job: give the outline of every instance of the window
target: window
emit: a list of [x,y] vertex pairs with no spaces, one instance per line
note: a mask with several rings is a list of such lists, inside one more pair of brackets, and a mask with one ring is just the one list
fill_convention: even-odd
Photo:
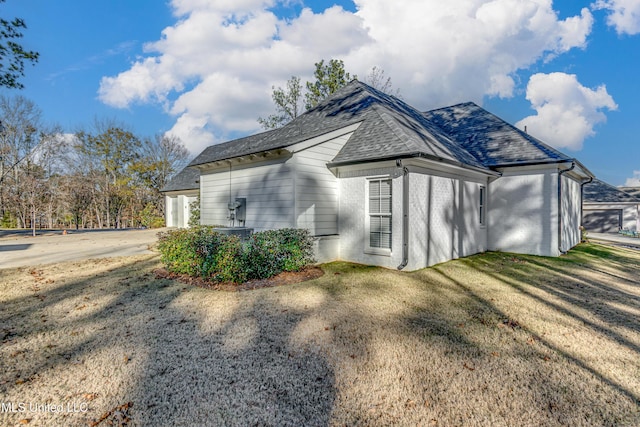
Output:
[[480,225],[485,225],[486,219],[486,189],[484,186],[480,186],[479,197],[479,221]]
[[369,248],[391,249],[392,235],[392,179],[376,179],[368,181],[369,191],[368,196],[369,210],[368,208],[369,220]]

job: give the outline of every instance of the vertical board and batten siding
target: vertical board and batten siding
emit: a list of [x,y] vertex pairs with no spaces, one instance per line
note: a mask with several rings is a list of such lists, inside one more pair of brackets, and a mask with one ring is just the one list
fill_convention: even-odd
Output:
[[338,235],[338,216],[340,192],[337,178],[327,167],[327,163],[331,162],[342,148],[353,132],[350,132],[325,141],[321,141],[309,147],[293,146],[294,153],[293,157],[295,172],[295,215],[296,227],[308,229],[315,236]]
[[292,169],[286,158],[278,158],[259,162],[233,163],[232,168],[219,169],[209,172],[203,172],[200,179],[201,187],[201,224],[206,225],[230,225],[228,217],[229,212],[227,206],[228,202],[237,198],[246,198],[246,219],[245,226],[252,228],[256,231],[294,227],[294,190]]
[[502,176],[489,184],[488,195],[489,206],[487,218],[488,222],[488,249],[492,250],[548,256],[558,256],[557,233],[557,187],[558,183],[557,174],[557,167],[537,170],[526,169],[522,170],[514,168],[504,170]]
[[410,172],[409,247],[409,262],[406,270],[414,270],[434,265],[439,263],[485,251],[487,246],[487,229],[479,223],[479,198],[480,186],[486,186],[486,179],[479,178],[475,180],[435,175],[432,171]]
[[581,187],[580,183],[568,176],[562,174],[561,181],[561,211],[562,219],[561,242],[561,251],[567,251],[579,243],[581,239],[580,224],[581,226]]

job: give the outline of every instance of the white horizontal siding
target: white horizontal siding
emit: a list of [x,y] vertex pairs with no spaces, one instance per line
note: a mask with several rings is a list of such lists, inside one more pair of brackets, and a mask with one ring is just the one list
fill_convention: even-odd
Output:
[[338,221],[339,199],[338,179],[334,175],[327,167],[327,163],[331,162],[352,134],[351,132],[332,139],[320,142],[314,145],[302,144],[299,150],[294,154],[295,168],[295,214],[297,227],[309,229],[313,235],[329,235],[338,233]]
[[222,169],[201,175],[201,224],[216,225],[229,225],[227,203],[236,198],[246,198],[246,219],[245,226],[253,228],[257,231],[290,227],[294,226],[293,218],[294,198],[294,191],[291,167],[286,163],[287,159],[278,159],[268,161],[233,164],[231,169]]

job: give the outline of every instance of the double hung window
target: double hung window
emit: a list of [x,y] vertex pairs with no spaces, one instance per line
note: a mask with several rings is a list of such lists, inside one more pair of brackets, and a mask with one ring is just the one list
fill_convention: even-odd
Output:
[[392,179],[372,179],[368,181],[369,190],[368,196],[369,234],[369,248],[391,249],[392,237]]

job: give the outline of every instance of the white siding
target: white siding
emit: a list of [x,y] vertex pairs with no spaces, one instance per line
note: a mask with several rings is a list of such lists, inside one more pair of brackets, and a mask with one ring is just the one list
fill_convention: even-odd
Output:
[[557,168],[542,170],[504,170],[503,176],[489,184],[488,195],[489,206],[487,219],[488,223],[488,248],[492,250],[550,256],[558,256],[557,233]]
[[437,176],[424,173],[412,173],[410,174],[409,247],[409,259],[408,270],[415,270],[453,259],[470,255],[486,250],[487,240],[486,228],[479,224],[479,189],[481,185],[486,186],[486,181]]
[[606,209],[622,210],[622,227],[631,230],[636,231],[640,229],[640,205],[631,204],[599,203],[585,203],[583,207],[584,213],[594,210],[608,210]]
[[561,203],[562,225],[561,238],[562,245],[561,247],[562,251],[567,251],[579,243],[581,239],[580,227],[581,221],[580,215],[581,211],[581,187],[580,183],[565,175],[562,175],[561,182]]
[[211,172],[203,172],[201,176],[201,224],[206,225],[229,225],[227,202],[236,198],[246,198],[246,219],[245,226],[253,228],[257,231],[293,227],[294,193],[292,174],[291,168],[287,161],[290,158],[280,158],[268,161],[239,163],[233,162],[232,167],[220,168]]
[[176,227],[178,223],[178,218],[177,220],[178,212],[178,201],[177,196],[170,196],[165,194],[165,222],[167,227]]
[[193,194],[194,190],[189,190],[187,194],[181,194],[177,192],[165,194],[165,221],[167,227],[178,227],[183,228],[189,226],[188,222],[190,217],[190,203],[197,200],[197,196]]
[[302,149],[294,154],[293,158],[295,170],[295,215],[297,228],[308,228],[313,236],[338,234],[339,187],[337,178],[327,167],[327,163],[331,162],[352,134],[352,132]]

